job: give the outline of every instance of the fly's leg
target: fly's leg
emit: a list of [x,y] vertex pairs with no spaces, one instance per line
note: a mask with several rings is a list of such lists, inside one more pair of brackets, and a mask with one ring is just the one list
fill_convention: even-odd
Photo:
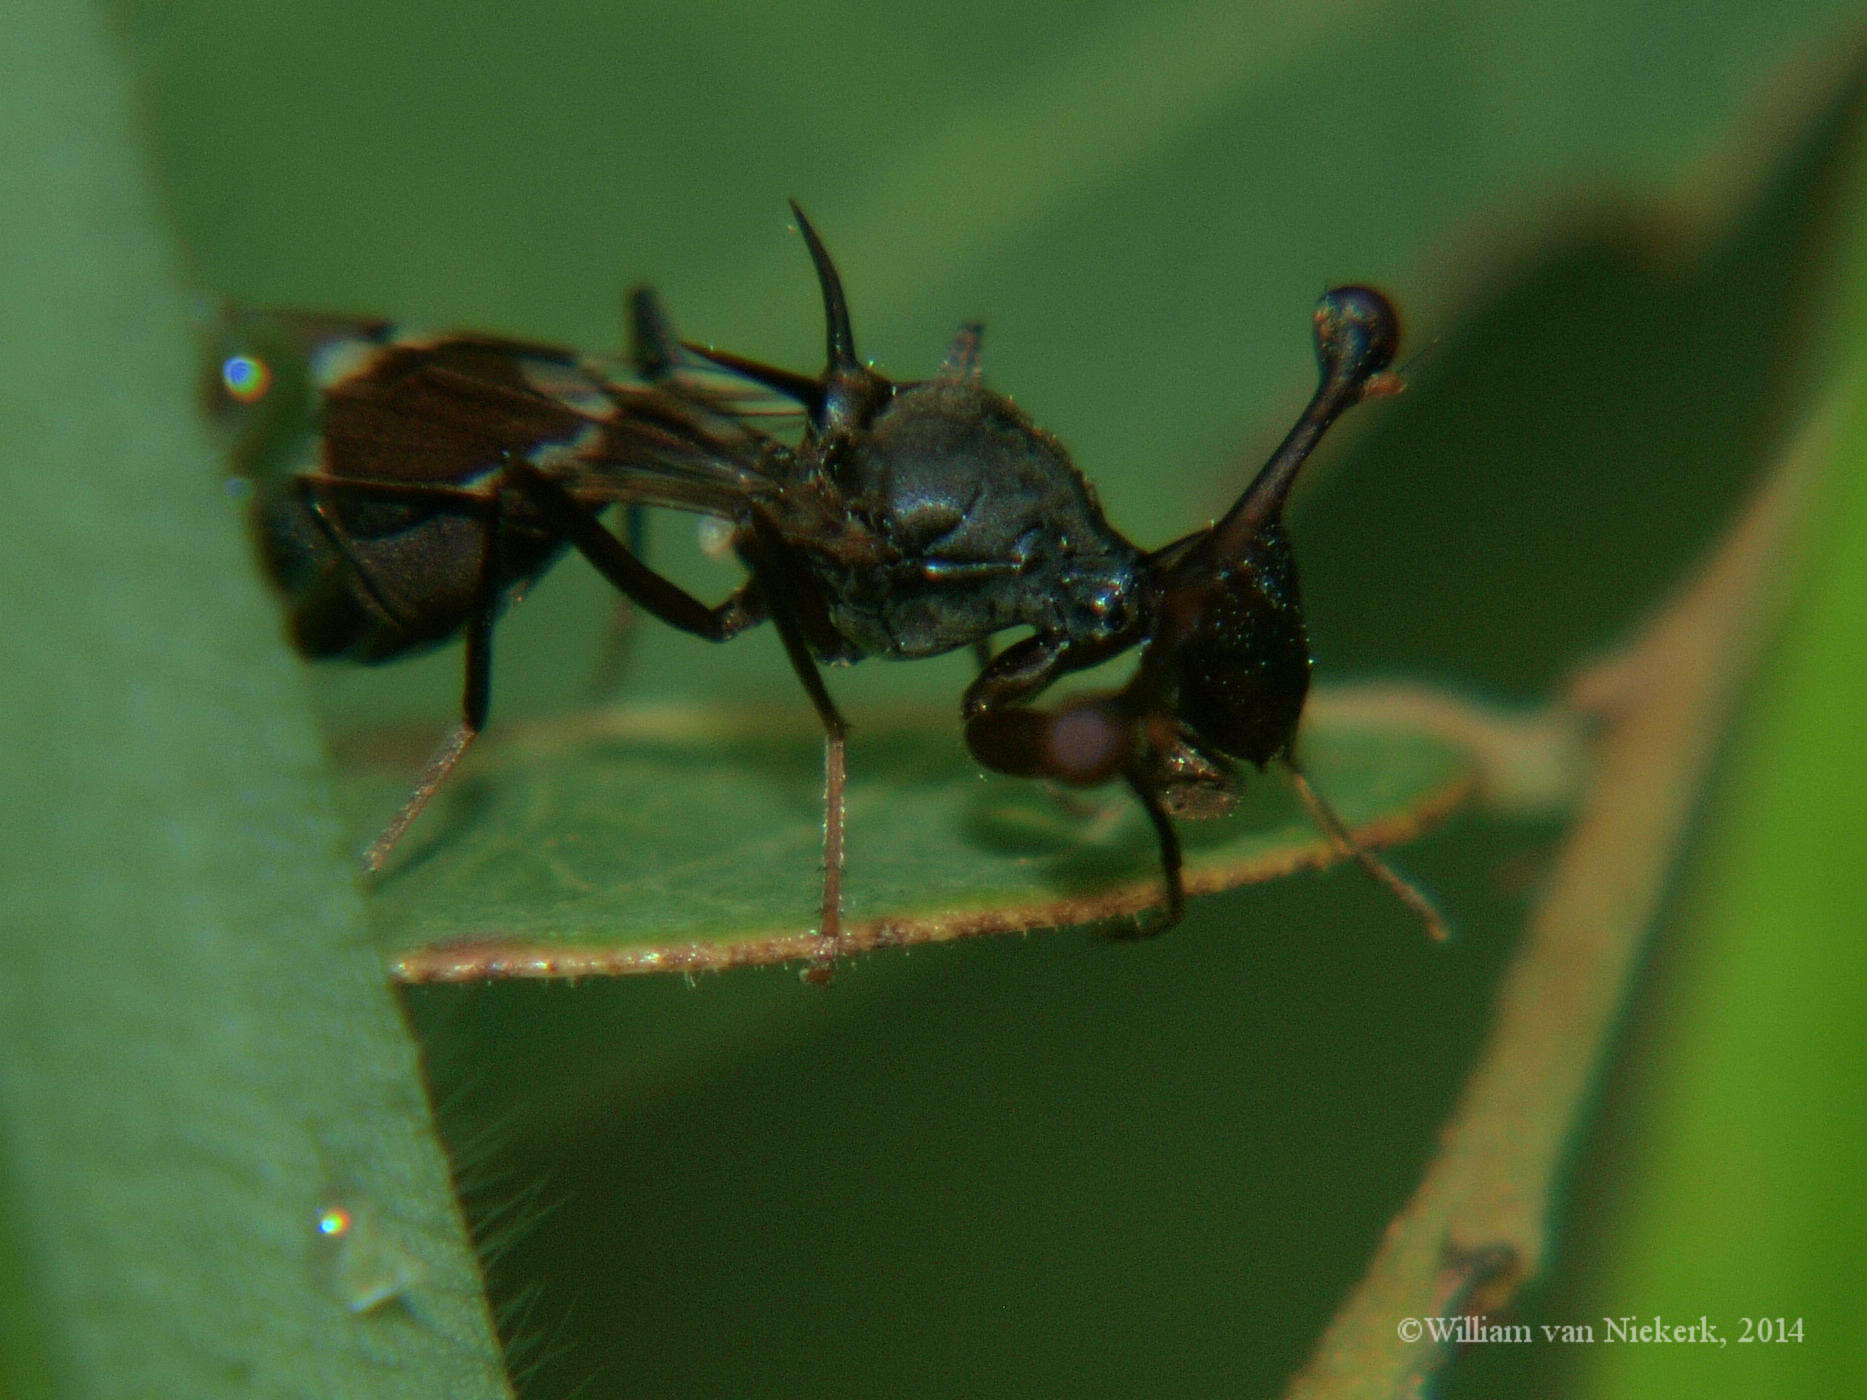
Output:
[[486,723],[490,705],[492,628],[497,614],[502,578],[501,560],[502,510],[497,490],[491,494],[451,487],[371,482],[304,472],[294,479],[295,490],[324,535],[344,558],[371,599],[387,618],[398,614],[383,595],[328,508],[332,498],[387,499],[442,505],[451,511],[484,522],[485,538],[475,585],[473,609],[465,628],[465,659],[461,718],[430,756],[417,783],[405,802],[363,853],[363,866],[370,874],[382,869],[395,845],[446,780]]
[[492,636],[498,608],[501,577],[502,508],[498,492],[494,492],[475,593],[474,610],[465,628],[465,658],[461,720],[431,755],[417,783],[403,805],[365,851],[364,868],[372,874],[381,870],[397,843],[453,771],[472,742],[484,727],[490,711]]
[[513,461],[504,468],[501,478],[543,516],[550,530],[576,550],[628,599],[665,624],[711,641],[725,641],[765,619],[766,612],[758,589],[748,587],[736,591],[718,606],[707,605],[646,565],[603,525],[594,511],[578,500],[559,483],[528,463]]
[[1131,790],[1142,805],[1155,831],[1160,852],[1166,900],[1165,920],[1149,925],[1135,925],[1132,934],[1151,936],[1165,931],[1180,922],[1185,912],[1185,895],[1182,848],[1175,828],[1158,795],[1136,771],[1130,769],[1124,776]]
[[[600,640],[589,683],[591,696],[600,699],[612,695],[620,686],[628,658],[639,628],[639,620],[635,606],[626,597],[618,599],[612,608]],[[639,559],[646,559],[646,511],[642,506],[632,504],[625,507],[623,517],[623,535],[626,548]]]
[[[1058,810],[1071,820],[1086,822],[1099,817],[1109,817],[1115,814],[1114,808],[1098,802],[1079,797],[1067,788],[1051,783],[1046,786],[1047,794]],[[982,673],[994,660],[990,640],[982,638],[975,641],[972,649],[974,658]]]
[[788,610],[774,606],[772,617],[794,669],[811,700],[825,731],[823,880],[819,930],[820,948],[806,974],[812,982],[828,982],[833,962],[841,947],[841,887],[844,862],[846,813],[845,798],[847,725],[829,694],[794,616]]
[[1141,677],[1126,690],[1075,697],[1052,709],[1041,709],[1026,703],[1063,675],[1103,660],[1108,649],[1072,645],[1063,639],[1038,635],[1013,644],[991,661],[967,690],[962,707],[967,748],[988,768],[1015,776],[1046,778],[1069,787],[1090,787],[1121,778],[1144,808],[1158,841],[1166,906],[1165,919],[1138,932],[1157,933],[1180,921],[1186,907],[1180,841],[1157,791],[1153,767],[1147,762],[1149,721],[1160,718]]
[[527,465],[515,464],[508,469],[522,483],[533,506],[611,582],[651,614],[680,629],[720,641],[769,616],[776,627],[791,663],[825,731],[824,872],[818,933],[820,946],[807,975],[816,982],[827,982],[834,959],[842,945],[841,890],[844,861],[847,725],[823,681],[809,644],[811,622],[821,630],[825,621],[802,610],[821,601],[795,564],[777,531],[763,517],[754,515],[748,560],[753,576],[751,584],[711,610],[638,561],[557,483]]
[[1284,761],[1293,789],[1337,851],[1358,865],[1366,875],[1388,890],[1419,918],[1434,941],[1449,941],[1451,931],[1445,917],[1426,894],[1386,862],[1358,842],[1329,803],[1315,790],[1300,767],[1286,754]]
[[[501,473],[491,491],[442,484],[375,481],[304,473],[297,482],[300,492],[323,499],[343,497],[412,503],[485,522],[486,537],[472,615],[467,623],[462,718],[430,759],[413,793],[365,853],[365,867],[379,871],[403,834],[442,785],[485,724],[490,708],[492,634],[501,592],[508,582],[502,562],[507,496],[520,495],[543,516],[551,529],[579,552],[629,599],[671,627],[720,642],[765,619],[762,602],[755,588],[740,588],[717,606],[708,606],[647,567],[603,526],[592,510],[529,464],[511,463]],[[334,526],[313,508],[328,532]]]
[[819,949],[805,975],[818,985],[829,982],[834,959],[842,947],[841,892],[845,845],[846,807],[846,750],[848,726],[827,689],[809,643],[811,624],[822,630],[828,623],[821,615],[821,600],[795,563],[775,528],[763,516],[752,520],[752,546],[748,555],[759,596],[766,600],[786,653],[825,730],[823,881],[819,928]]

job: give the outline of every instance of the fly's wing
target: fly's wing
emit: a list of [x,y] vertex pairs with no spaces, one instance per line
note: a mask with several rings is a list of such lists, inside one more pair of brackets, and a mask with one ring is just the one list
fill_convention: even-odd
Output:
[[774,469],[786,450],[754,420],[797,416],[794,409],[774,411],[758,394],[748,394],[742,386],[680,369],[652,383],[605,381],[602,390],[612,408],[603,433],[593,441],[594,452],[578,452],[576,469],[566,475],[574,492],[590,502],[654,505],[729,517],[743,515],[749,506],[772,503],[781,487]]
[[310,470],[349,480],[470,487],[511,460],[530,462],[592,505],[626,501],[733,517],[773,488],[766,469],[774,444],[733,413],[733,399],[705,386],[629,383],[617,368],[555,347],[472,334],[429,335],[374,321],[304,313],[235,313],[225,318],[209,357],[209,414],[232,429],[232,471],[261,485]]

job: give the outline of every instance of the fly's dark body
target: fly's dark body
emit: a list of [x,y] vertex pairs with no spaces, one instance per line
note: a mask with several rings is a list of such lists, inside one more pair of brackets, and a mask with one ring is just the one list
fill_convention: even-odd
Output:
[[792,522],[780,512],[780,529],[823,598],[836,642],[817,651],[822,660],[852,660],[863,656],[922,657],[968,646],[1008,628],[1027,627],[1052,635],[1111,635],[1132,619],[1140,554],[1108,525],[1089,487],[1054,440],[1031,425],[1010,403],[971,381],[940,380],[894,388],[882,395],[873,415],[842,425],[820,442],[807,471],[825,478],[846,523],[841,531],[819,532],[816,520]]
[[[506,505],[493,550],[490,523],[420,499],[306,491],[290,472],[261,488],[256,522],[264,563],[289,598],[292,639],[306,655],[379,662],[449,640],[472,618],[481,590],[481,560],[491,558],[502,590],[532,580],[562,552],[565,543],[517,498]],[[562,401],[574,394],[598,394],[602,386],[578,382],[574,363],[517,343],[459,338],[427,344],[393,339],[393,328],[384,324],[324,346],[327,356],[348,349],[352,367],[367,352],[369,373],[341,372],[304,406],[310,431],[300,443],[321,475],[345,482],[393,481],[478,490],[508,454],[520,453],[537,462],[572,453],[592,425]],[[555,385],[545,397],[523,392],[531,381]]]
[[[817,665],[977,649],[983,666],[961,703],[967,744],[988,768],[1080,786],[1121,779],[1144,805],[1160,840],[1170,923],[1183,909],[1178,840],[1169,817],[1222,811],[1235,788],[1237,763],[1289,762],[1311,667],[1291,551],[1279,517],[1291,481],[1323,431],[1348,405],[1392,389],[1397,320],[1382,296],[1359,286],[1330,291],[1315,314],[1322,384],[1290,435],[1224,520],[1148,554],[1117,533],[1060,444],[978,380],[978,327],[963,328],[938,378],[895,384],[858,360],[840,279],[815,232],[797,213],[825,297],[828,367],[813,377],[675,340],[652,294],[636,293],[632,363],[615,365],[545,346],[474,336],[413,337],[382,323],[307,316],[235,318],[216,356],[215,404],[238,425],[233,472],[250,485],[262,562],[287,601],[292,638],[306,654],[382,662],[464,633],[467,646],[463,720],[369,857],[377,865],[486,720],[492,626],[505,599],[573,547],[640,608],[680,629],[719,641],[766,620],[774,624],[827,732],[824,957],[835,955],[840,897],[843,723]],[[599,518],[612,505],[679,509],[728,520],[749,581],[711,607],[655,572]],[[1127,685],[1042,708],[1032,702],[1059,678],[1137,646],[1140,662]],[[767,434],[752,397],[787,400],[804,419],[795,440]],[[1297,784],[1339,843],[1347,836],[1297,775]],[[991,656],[990,640],[1009,629],[1026,634]],[[1357,859],[1391,885],[1398,879],[1357,849]]]

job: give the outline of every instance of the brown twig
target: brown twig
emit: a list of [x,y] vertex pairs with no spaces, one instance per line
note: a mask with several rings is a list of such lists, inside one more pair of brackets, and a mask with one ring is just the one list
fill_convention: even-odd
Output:
[[1501,992],[1491,1036],[1416,1195],[1390,1225],[1370,1267],[1286,1392],[1290,1400],[1415,1397],[1449,1358],[1453,1342],[1410,1333],[1409,1320],[1481,1313],[1500,1304],[1545,1261],[1552,1194],[1563,1156],[1611,1037],[1649,926],[1732,709],[1779,612],[1813,486],[1842,416],[1832,404],[1811,423],[1703,571],[1624,653],[1583,673],[1570,694],[1575,703],[1602,715],[1596,764],[1575,823]]

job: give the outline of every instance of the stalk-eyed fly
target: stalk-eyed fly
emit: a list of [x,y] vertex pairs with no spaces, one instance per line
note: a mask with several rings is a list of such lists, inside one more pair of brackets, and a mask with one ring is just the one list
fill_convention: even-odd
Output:
[[[720,642],[764,621],[773,624],[826,733],[823,958],[834,956],[840,927],[846,725],[819,668],[871,656],[917,658],[972,647],[982,666],[960,703],[966,744],[986,768],[1076,787],[1122,781],[1147,813],[1159,843],[1168,927],[1185,911],[1176,817],[1210,816],[1231,806],[1243,766],[1281,763],[1331,840],[1440,929],[1425,899],[1355,842],[1297,769],[1292,750],[1311,669],[1292,553],[1280,517],[1293,480],[1325,430],[1347,407],[1401,387],[1390,367],[1400,331],[1390,302],[1367,286],[1328,291],[1313,315],[1321,384],[1291,431],[1224,518],[1150,553],[1118,534],[1060,444],[978,376],[979,327],[964,326],[934,379],[892,382],[859,360],[841,279],[816,231],[793,204],[824,301],[827,366],[812,376],[676,339],[652,292],[634,293],[631,364],[606,363],[553,347],[475,335],[412,336],[387,323],[300,314],[231,316],[211,362],[214,411],[236,425],[231,472],[247,483],[262,565],[286,601],[291,638],[304,655],[382,662],[465,636],[462,718],[365,858],[376,869],[487,721],[493,626],[503,603],[571,547],[639,609],[678,629]],[[690,511],[725,521],[748,580],[718,604],[706,604],[655,571],[600,518],[610,506]],[[1041,706],[1038,697],[1061,678],[1135,647],[1139,662],[1126,685]],[[799,433],[777,436],[760,396],[802,417]],[[1026,634],[993,654],[992,638],[1014,628]]]

